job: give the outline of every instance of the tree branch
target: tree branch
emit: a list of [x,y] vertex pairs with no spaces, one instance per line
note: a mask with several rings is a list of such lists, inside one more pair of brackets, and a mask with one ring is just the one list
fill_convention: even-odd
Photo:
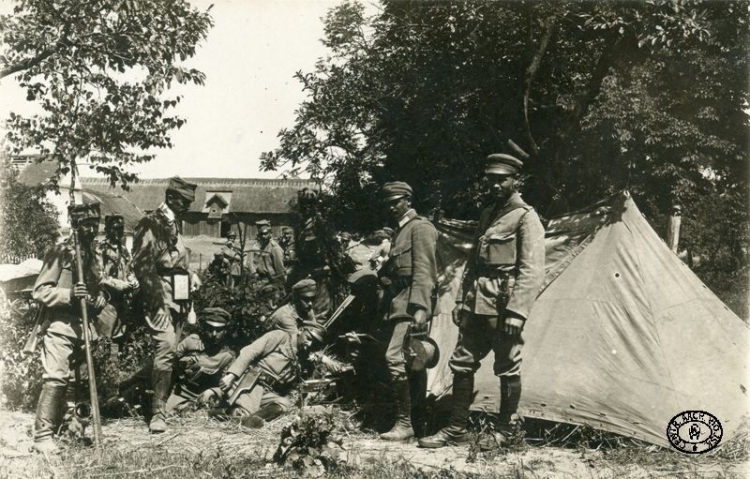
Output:
[[0,79],[18,72],[26,70],[39,64],[47,58],[57,52],[57,46],[46,49],[34,57],[22,60],[14,64],[0,70]]
[[528,109],[532,82],[535,78],[538,72],[543,57],[556,28],[556,15],[551,15],[544,20],[544,32],[538,48],[533,57],[525,73],[525,86],[523,102],[525,135],[533,155],[538,155],[539,149],[531,131]]

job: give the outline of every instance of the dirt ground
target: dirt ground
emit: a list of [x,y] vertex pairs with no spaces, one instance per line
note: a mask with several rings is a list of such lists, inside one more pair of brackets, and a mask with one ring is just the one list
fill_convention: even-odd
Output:
[[[415,443],[397,444],[381,441],[374,435],[355,431],[345,434],[340,457],[355,470],[363,470],[374,465],[406,463],[420,472],[421,477],[433,477],[451,470],[491,477],[567,478],[672,478],[749,478],[750,469],[747,463],[733,463],[707,456],[693,457],[668,451],[631,453],[624,451],[598,451],[529,446],[518,452],[481,455],[473,462],[466,462],[470,452],[466,446],[429,450],[419,449]],[[287,415],[258,430],[247,429],[235,424],[221,423],[209,418],[171,419],[169,432],[162,435],[149,435],[144,421],[137,419],[106,421],[103,425],[103,450],[116,452],[123,458],[140,451],[195,457],[205,457],[229,452],[234,460],[252,459],[262,473],[256,477],[277,477],[278,466],[270,464],[278,443],[280,429],[293,419]],[[0,411],[0,478],[45,477],[59,478],[74,477],[158,477],[158,471],[187,466],[168,463],[157,468],[149,469],[125,460],[113,465],[79,459],[95,455],[93,449],[84,449],[80,446],[66,446],[76,450],[74,465],[58,456],[50,457],[31,452],[33,415],[26,413]],[[236,477],[226,473],[216,476],[204,471],[199,475],[193,476],[188,473],[176,477]]]

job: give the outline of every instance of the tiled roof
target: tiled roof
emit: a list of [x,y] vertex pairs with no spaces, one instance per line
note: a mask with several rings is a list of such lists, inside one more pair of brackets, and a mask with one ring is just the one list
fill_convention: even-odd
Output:
[[[217,193],[231,193],[231,195],[221,195],[225,198],[230,198],[227,212],[272,213],[285,213],[289,212],[299,190],[306,187],[316,189],[316,183],[310,180],[290,179],[285,180],[218,178],[184,178],[185,180],[198,185],[195,201],[191,204],[191,212],[204,212],[205,202]],[[145,212],[154,210],[163,202],[168,179],[145,179],[130,185],[130,191],[110,188],[109,183],[106,179],[92,178],[82,178],[84,188],[90,190],[121,194]]]

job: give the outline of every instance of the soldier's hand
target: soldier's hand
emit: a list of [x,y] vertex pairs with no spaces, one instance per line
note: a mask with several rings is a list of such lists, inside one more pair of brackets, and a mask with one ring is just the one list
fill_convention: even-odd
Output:
[[204,404],[208,404],[215,400],[216,396],[215,392],[213,390],[209,389],[205,391],[204,391],[196,398],[196,402],[200,405]]
[[463,308],[463,304],[458,302],[456,306],[452,312],[452,321],[456,326],[461,327],[464,317],[467,312]]
[[138,280],[134,278],[133,278],[128,281],[128,287],[130,291],[134,291],[138,289],[140,285]]
[[426,323],[427,319],[426,310],[422,309],[423,308],[419,308],[413,313],[414,322],[415,326],[419,329],[423,329]]
[[162,331],[166,330],[171,322],[171,314],[168,308],[165,308],[165,312],[161,312],[157,314],[152,318],[151,322],[153,328],[157,330]]
[[236,380],[237,379],[235,375],[231,373],[226,373],[221,379],[219,385],[220,388],[224,391],[228,391],[232,386]]
[[506,317],[504,322],[503,329],[504,333],[512,337],[516,337],[520,336],[522,330],[524,325],[524,319],[519,316],[511,314]]
[[88,292],[85,283],[76,283],[71,290],[71,300],[75,300],[86,299],[88,296]]
[[106,305],[107,304],[107,300],[103,295],[99,294],[95,298],[91,298],[91,301],[95,309],[99,310],[103,309]]
[[197,274],[193,273],[192,272],[191,279],[191,292],[195,292],[199,290],[202,285],[202,283],[200,279]]

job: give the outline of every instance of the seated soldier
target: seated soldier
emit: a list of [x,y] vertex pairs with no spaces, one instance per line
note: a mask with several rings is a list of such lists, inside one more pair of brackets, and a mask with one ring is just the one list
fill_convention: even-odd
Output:
[[266,326],[266,330],[281,330],[291,334],[297,334],[299,330],[299,326],[304,321],[315,321],[315,317],[313,309],[314,300],[317,294],[317,287],[315,281],[311,279],[304,279],[292,285],[292,301],[287,304],[280,307],[267,319]]
[[247,418],[242,424],[251,427],[262,427],[265,421],[274,420],[294,405],[288,396],[299,380],[299,357],[306,355],[315,342],[322,343],[324,338],[324,329],[319,324],[312,322],[305,322],[299,334],[291,334],[278,330],[268,332],[249,345],[242,349],[238,357],[228,369],[220,383],[221,389],[225,392],[229,415]]
[[196,334],[191,334],[178,344],[176,351],[178,362],[179,377],[172,393],[168,399],[166,406],[167,413],[180,412],[192,404],[208,404],[218,401],[222,395],[219,383],[223,374],[227,368],[235,359],[235,354],[224,343],[227,325],[230,319],[230,314],[222,308],[206,308],[200,314],[200,332]]

